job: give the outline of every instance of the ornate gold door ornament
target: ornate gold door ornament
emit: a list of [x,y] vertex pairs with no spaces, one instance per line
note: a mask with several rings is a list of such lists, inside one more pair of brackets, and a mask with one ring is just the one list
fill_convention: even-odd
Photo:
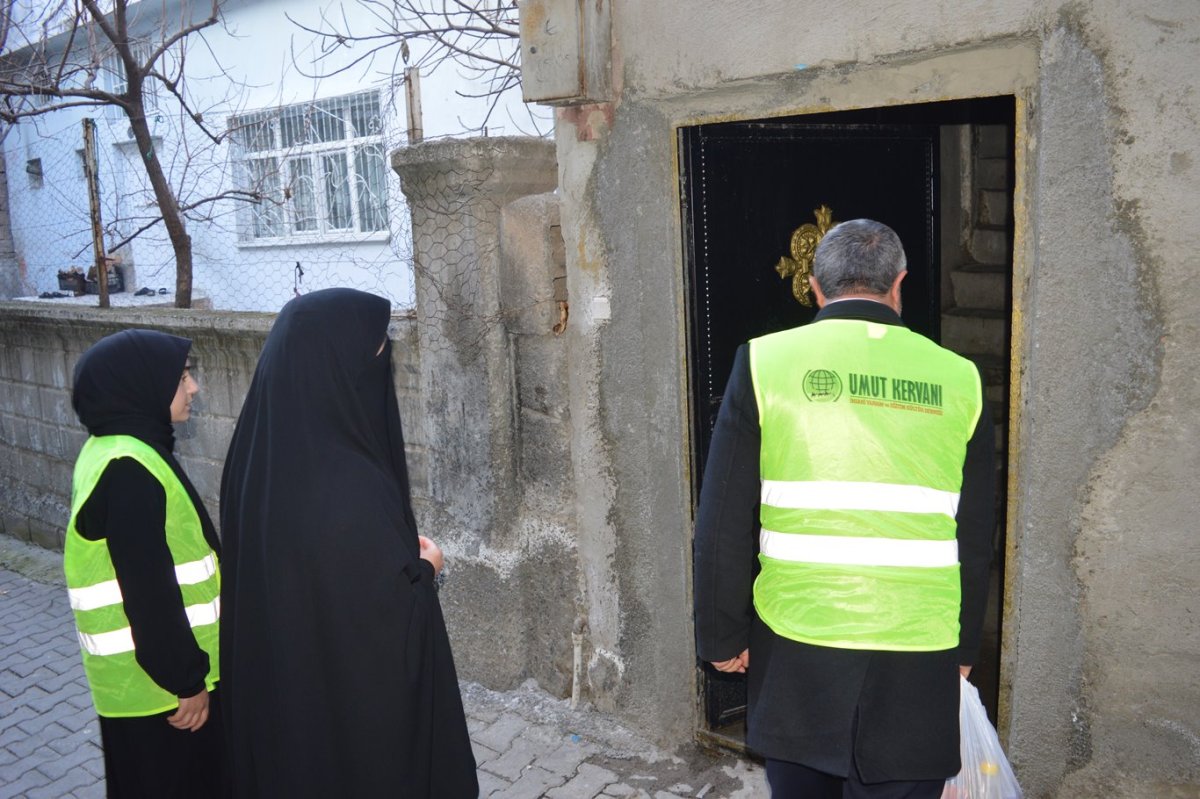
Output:
[[823,237],[835,224],[832,220],[832,209],[822,204],[814,213],[817,223],[804,223],[792,233],[790,243],[790,256],[782,256],[775,267],[781,278],[792,277],[792,293],[795,299],[803,305],[810,308],[814,303],[808,279],[811,275],[816,247]]

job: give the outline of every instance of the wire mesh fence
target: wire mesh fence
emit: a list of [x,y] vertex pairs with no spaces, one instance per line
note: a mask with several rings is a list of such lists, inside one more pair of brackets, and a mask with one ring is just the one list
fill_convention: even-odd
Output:
[[[183,211],[193,254],[194,303],[222,310],[275,311],[298,293],[331,286],[349,286],[388,297],[396,309],[410,308],[414,300],[410,219],[395,173],[388,167],[388,153],[407,144],[388,99],[374,90],[229,117],[229,136],[219,144],[197,138],[163,112],[151,119],[153,146]],[[52,121],[23,122],[4,139],[3,152],[8,175],[10,231],[22,296],[70,292],[58,277],[76,270],[86,273],[95,262],[80,120],[56,113]],[[119,269],[125,294],[147,293],[166,302],[173,299],[177,260],[142,162],[145,158],[123,117],[99,113],[97,155],[104,246]]]

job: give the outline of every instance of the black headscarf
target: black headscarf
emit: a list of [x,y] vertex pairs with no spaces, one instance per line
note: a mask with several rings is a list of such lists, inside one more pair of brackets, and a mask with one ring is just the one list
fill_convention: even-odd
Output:
[[72,403],[77,415],[92,436],[127,435],[138,439],[154,448],[182,483],[198,513],[206,539],[216,548],[217,538],[213,524],[195,488],[173,455],[175,441],[171,413],[171,404],[178,390],[192,344],[189,339],[145,329],[129,329],[105,337],[83,353],[75,367]]
[[173,451],[174,441],[170,406],[176,394],[191,346],[189,339],[149,330],[129,329],[104,337],[82,355],[75,368],[72,400],[75,411],[92,436],[125,434]]
[[267,339],[230,446],[222,482],[221,517],[225,551],[221,639],[223,700],[238,796],[476,796],[474,766],[448,640],[428,567],[421,567],[388,347],[389,302],[351,289],[328,289],[299,297],[285,305]]

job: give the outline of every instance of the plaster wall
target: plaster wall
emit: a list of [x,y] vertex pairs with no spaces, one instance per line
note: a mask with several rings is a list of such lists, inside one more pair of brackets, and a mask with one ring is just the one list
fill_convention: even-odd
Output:
[[1200,72],[1200,8],[1193,2],[999,3],[980,5],[924,1],[843,3],[835,13],[798,13],[795,4],[756,2],[707,6],[667,0],[613,5],[613,102],[559,110],[556,137],[571,306],[569,387],[576,486],[581,564],[584,584],[616,586],[609,597],[590,606],[593,640],[613,657],[593,661],[592,683],[610,687],[601,700],[669,739],[687,738],[697,722],[689,598],[691,512],[683,267],[675,131],[680,125],[1003,94],[1016,95],[1018,117],[1009,532],[1001,728],[1029,796],[1192,796],[1200,779],[1200,700],[1195,677],[1200,648],[1194,490],[1197,344],[1194,225]]

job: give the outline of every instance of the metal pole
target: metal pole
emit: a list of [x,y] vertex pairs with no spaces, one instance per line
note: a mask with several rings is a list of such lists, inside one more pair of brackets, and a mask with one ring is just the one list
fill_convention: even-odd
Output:
[[420,92],[420,78],[419,69],[415,67],[407,67],[404,71],[404,76],[406,92],[407,134],[409,144],[415,144],[423,141],[423,125]]
[[83,121],[84,155],[84,167],[88,188],[95,267],[99,289],[99,308],[110,308],[107,274],[107,261],[103,244],[100,202],[97,175],[95,136],[95,121],[86,117]]

